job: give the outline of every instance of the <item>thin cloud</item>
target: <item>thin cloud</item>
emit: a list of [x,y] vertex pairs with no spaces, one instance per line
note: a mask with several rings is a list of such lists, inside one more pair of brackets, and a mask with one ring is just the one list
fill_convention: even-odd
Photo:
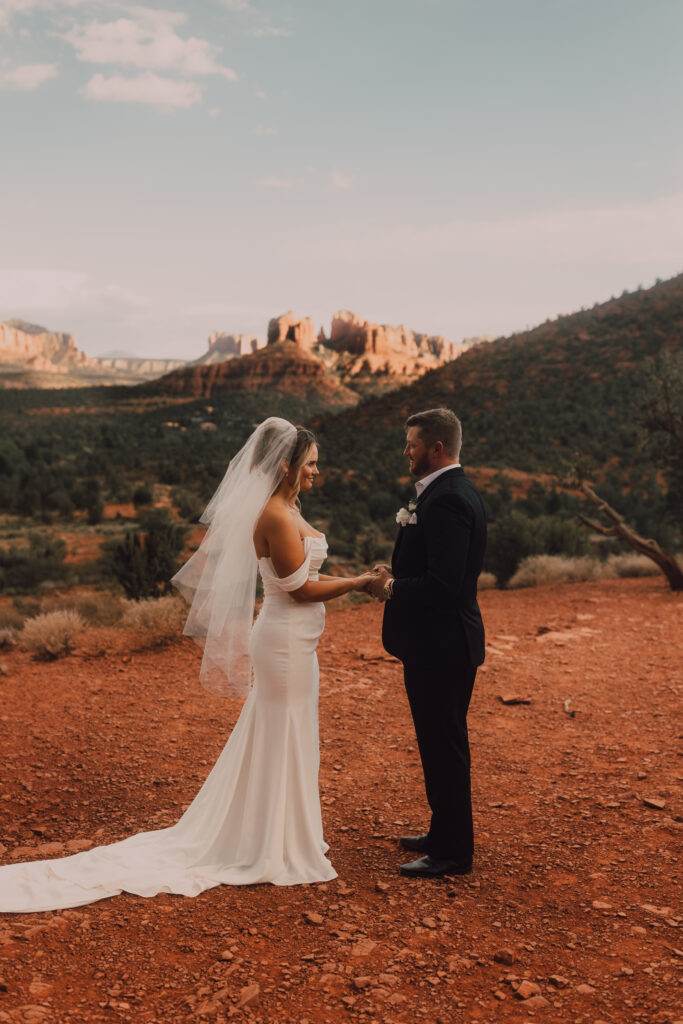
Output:
[[654,267],[673,264],[683,265],[683,192],[646,203],[608,207],[553,211],[523,217],[494,220],[453,221],[429,227],[405,226],[370,233],[359,225],[358,231],[340,230],[339,224],[329,228],[335,244],[328,251],[323,233],[302,234],[300,241],[288,240],[288,253],[304,259],[327,252],[329,259],[352,262],[381,259],[387,262],[426,260],[441,257],[471,265],[473,259],[507,261],[514,265],[543,263],[570,264],[588,261],[627,267],[651,262]]
[[289,37],[292,33],[290,29],[273,24],[271,17],[257,8],[251,0],[221,0],[222,5],[235,14],[244,15],[247,26],[246,33],[254,38],[273,37]]
[[58,74],[58,64],[26,64],[13,69],[0,75],[0,88],[22,91],[33,91]]
[[130,13],[135,16],[103,22],[94,21],[73,28],[62,37],[74,47],[77,58],[83,62],[98,64],[116,64],[135,67],[150,71],[172,71],[191,76],[218,75],[234,81],[238,77],[236,71],[217,63],[221,48],[204,39],[194,37],[182,38],[175,30],[187,20],[182,12],[161,11],[135,7]]
[[254,128],[253,133],[258,136],[275,136],[279,133],[276,129],[259,125]]
[[187,109],[202,101],[202,87],[195,82],[169,79],[152,73],[148,73],[134,77],[126,77],[121,75],[105,76],[101,74],[94,75],[82,90],[83,95],[92,101],[118,102],[149,105],[164,111],[179,109]]
[[338,190],[347,190],[353,187],[357,179],[355,175],[346,175],[337,170],[333,170],[331,177],[331,181],[332,187]]
[[60,8],[75,8],[91,2],[91,0],[0,0],[0,26],[8,25],[14,16],[26,16],[37,10],[54,11]]

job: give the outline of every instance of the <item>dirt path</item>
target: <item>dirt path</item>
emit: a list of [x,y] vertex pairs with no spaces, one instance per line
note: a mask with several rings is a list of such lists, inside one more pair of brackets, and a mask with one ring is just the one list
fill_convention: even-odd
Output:
[[[28,916],[0,915],[0,1022],[221,1022],[233,1017],[266,1024],[522,1022],[682,1022],[680,910],[677,906],[681,828],[676,752],[683,643],[683,603],[656,579],[571,585],[481,596],[490,646],[470,712],[477,849],[475,874],[469,878],[410,882],[398,876],[397,834],[424,828],[427,818],[417,754],[398,664],[383,657],[378,637],[381,610],[372,604],[330,611],[321,649],[321,786],[325,831],[339,879],[325,885],[211,890],[193,900],[163,895],[149,901],[126,895],[78,910]],[[215,699],[197,688],[197,650],[185,641],[163,651],[73,658],[48,665],[33,663],[22,652],[0,653],[1,738],[0,849],[3,863],[66,851],[74,845],[111,841],[148,827],[170,825],[193,796],[225,742],[240,705]],[[503,705],[500,696],[530,699],[530,703]]]

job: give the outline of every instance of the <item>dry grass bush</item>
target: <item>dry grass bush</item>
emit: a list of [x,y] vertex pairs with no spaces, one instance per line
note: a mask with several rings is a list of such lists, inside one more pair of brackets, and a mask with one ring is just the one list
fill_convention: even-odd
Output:
[[10,605],[6,605],[0,608],[0,630],[20,630],[27,616],[15,607]]
[[84,623],[81,617],[74,610],[59,610],[38,615],[26,621],[19,636],[20,645],[40,660],[51,660],[68,655],[74,648],[77,635],[83,629]]
[[107,627],[116,625],[121,619],[126,609],[126,603],[125,599],[113,593],[103,591],[69,594],[45,595],[40,604],[40,614],[56,611],[74,611],[82,618],[88,627]]
[[609,578],[624,577],[638,577],[655,575],[661,571],[655,563],[649,557],[634,552],[630,553],[615,554],[608,557],[605,563],[606,574]]
[[633,552],[610,555],[605,562],[589,557],[572,558],[564,556],[539,555],[525,558],[508,584],[510,589],[547,585],[555,583],[588,581],[592,580],[650,576],[657,575],[660,571],[656,564],[646,556]]
[[495,575],[490,572],[482,572],[479,577],[478,582],[478,590],[494,589],[497,585],[497,580]]
[[72,607],[85,621],[89,626],[112,626],[117,624],[122,618],[126,610],[126,603],[124,599],[112,593],[102,592],[84,595],[78,598],[72,603]]
[[10,627],[0,628],[0,650],[14,646],[17,642],[18,634],[18,630]]
[[120,625],[134,632],[137,649],[162,645],[181,637],[189,607],[182,598],[171,596],[154,599],[135,601],[128,601]]
[[590,557],[569,557],[557,555],[535,555],[523,559],[517,570],[508,583],[508,588],[513,589],[546,585],[564,582],[578,582],[605,578],[605,569],[604,564]]

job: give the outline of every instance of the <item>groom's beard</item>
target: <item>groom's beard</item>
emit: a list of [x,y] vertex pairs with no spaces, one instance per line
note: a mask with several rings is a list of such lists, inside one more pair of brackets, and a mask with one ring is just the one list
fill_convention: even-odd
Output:
[[418,479],[428,474],[430,470],[427,457],[423,456],[420,460],[415,460],[410,468],[410,472],[412,476]]

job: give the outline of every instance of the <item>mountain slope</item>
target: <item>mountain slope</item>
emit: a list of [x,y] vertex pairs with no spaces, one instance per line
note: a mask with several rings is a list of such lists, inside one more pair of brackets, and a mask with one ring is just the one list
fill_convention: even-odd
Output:
[[666,349],[680,349],[683,336],[683,274],[668,281],[542,325],[530,331],[473,348],[452,363],[431,372],[409,386],[316,424],[331,464],[360,463],[371,478],[373,465],[381,464],[393,473],[406,473],[402,458],[403,422],[411,412],[441,405],[451,407],[464,422],[464,462],[539,471],[558,471],[577,454],[590,457],[602,465],[615,459],[623,463],[635,459],[641,438],[635,417],[642,389],[643,374],[651,358]]
[[207,398],[228,392],[276,392],[336,407],[354,405],[360,399],[356,393],[347,388],[327,372],[323,363],[293,341],[283,341],[243,356],[218,363],[194,364],[184,367],[141,387],[140,392],[156,396],[175,395],[190,398]]

